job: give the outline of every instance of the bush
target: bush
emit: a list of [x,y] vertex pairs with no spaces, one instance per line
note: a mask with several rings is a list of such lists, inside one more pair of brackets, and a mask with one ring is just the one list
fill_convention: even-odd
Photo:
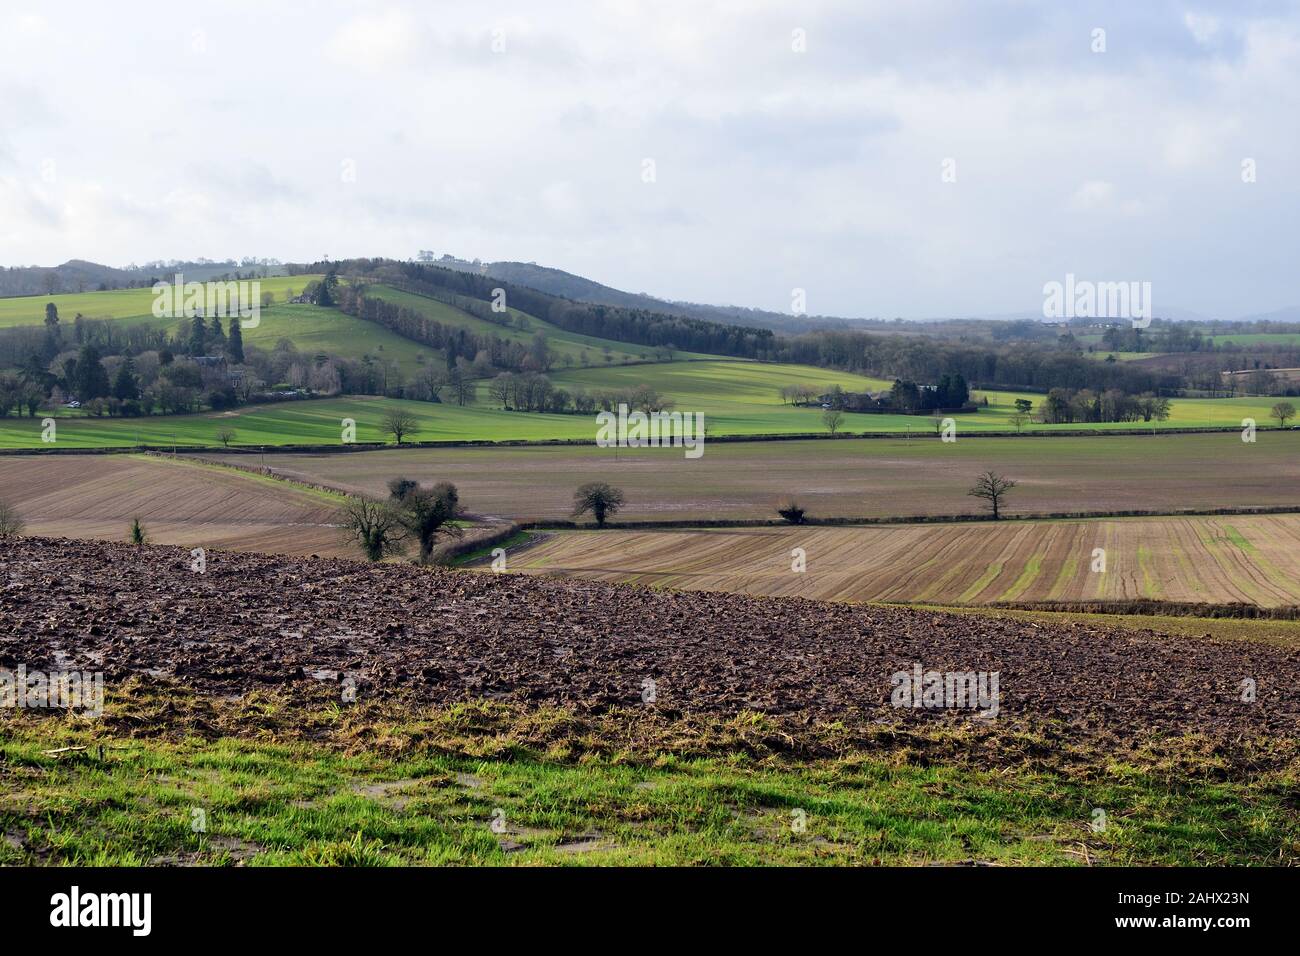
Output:
[[25,526],[24,521],[14,508],[0,500],[0,537],[16,536],[21,533]]
[[798,525],[805,523],[805,510],[793,497],[788,497],[781,500],[777,506],[777,514],[790,524]]

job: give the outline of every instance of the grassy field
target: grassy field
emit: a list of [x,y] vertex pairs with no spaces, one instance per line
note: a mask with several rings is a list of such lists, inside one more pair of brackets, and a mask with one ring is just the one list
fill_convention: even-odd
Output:
[[[133,684],[109,694],[104,719],[43,719],[20,712],[0,716],[0,864],[157,865],[697,865],[998,863],[1055,865],[1228,864],[1294,861],[1300,836],[1285,772],[1267,771],[1219,779],[1213,758],[1188,751],[1175,778],[1157,761],[1137,766],[1098,754],[1088,774],[1026,764],[1020,754],[1051,748],[1018,737],[996,762],[926,756],[928,748],[961,754],[961,731],[914,733],[904,751],[886,728],[878,744],[838,742],[834,728],[805,731],[805,746],[773,751],[780,734],[757,714],[720,722],[680,723],[619,715],[583,719],[564,711],[521,711],[483,703],[420,712],[323,700],[307,708],[263,692],[241,700],[195,700],[182,692]],[[1108,811],[1104,830],[1092,828],[1097,806]]]
[[573,489],[586,481],[605,480],[623,489],[628,501],[619,518],[638,520],[776,519],[775,503],[784,494],[795,494],[813,517],[858,517],[979,513],[981,503],[965,494],[978,474],[991,468],[1019,482],[1008,497],[1009,513],[1055,513],[1106,510],[1167,511],[1224,507],[1294,506],[1300,474],[1300,432],[1261,432],[1255,444],[1243,444],[1236,434],[1035,438],[987,438],[944,444],[932,438],[713,443],[698,460],[685,460],[679,449],[604,449],[593,447],[464,448],[387,450],[349,454],[266,454],[265,464],[283,473],[359,491],[382,493],[388,480],[398,474],[457,483],[464,504],[473,511],[515,518],[560,519],[570,515]]
[[184,546],[326,556],[356,554],[344,545],[335,524],[342,497],[197,462],[148,456],[122,455],[118,456],[82,456],[0,457],[0,497],[26,521],[26,533],[47,536],[126,541],[133,518],[140,518],[152,543]]
[[[1211,603],[1244,602],[1264,606],[1300,604],[1300,516],[1248,516],[858,527],[648,531],[558,532],[509,560],[510,570],[690,590],[718,590],[752,594],[863,602],[912,602],[968,604],[1022,601],[1129,601],[1140,599]],[[794,571],[794,549],[803,549],[805,570]],[[1097,548],[1104,552],[1104,572],[1093,568]]]
[[1300,333],[1229,333],[1215,336],[1206,336],[1209,340],[1218,345],[1234,344],[1243,347],[1266,345],[1274,345],[1293,346],[1300,345]]
[[319,353],[360,361],[368,356],[375,362],[395,363],[404,379],[408,380],[415,376],[426,362],[441,370],[444,363],[441,351],[420,344],[391,332],[383,327],[332,309],[303,304],[286,305],[280,304],[262,310],[258,327],[243,331],[243,343],[269,351],[274,349],[281,339],[289,339],[299,351],[309,358]]
[[[363,397],[251,406],[228,412],[118,420],[87,417],[84,412],[57,411],[60,444],[74,448],[133,446],[137,441],[154,444],[214,445],[219,418],[235,418],[241,434],[237,443],[261,445],[327,443],[339,441],[339,421],[346,416],[358,420],[358,441],[385,441],[379,424],[387,407],[403,406],[421,421],[415,441],[595,439],[594,417],[510,412],[491,406],[483,383],[477,404],[465,407]],[[558,385],[593,390],[648,385],[675,399],[677,411],[703,413],[708,435],[824,434],[821,409],[786,405],[779,399],[779,386],[792,382],[878,389],[880,381],[808,367],[707,360],[574,370],[552,375]],[[270,309],[252,342],[271,348],[286,330],[306,355],[334,346],[353,357],[395,361],[407,375],[419,367],[419,355],[436,362],[436,353],[370,327],[352,329],[357,320],[326,310],[295,306]],[[1269,414],[1274,398],[1177,399],[1168,423],[1115,423],[1087,426],[1029,424],[1025,431],[1153,429],[1200,427],[1240,427],[1243,418],[1253,417],[1261,429],[1273,424]],[[956,416],[957,434],[1013,430],[1014,399],[1024,397],[1038,403],[1042,396],[989,392],[990,406],[974,414]],[[933,420],[921,416],[845,414],[841,432],[933,436]],[[37,419],[0,418],[0,448],[40,447],[40,419],[52,413],[45,411]]]
[[1098,360],[1104,361],[1113,355],[1117,361],[1129,362],[1153,357],[1166,353],[1140,352],[1112,351],[1098,350],[1087,354]]
[[[528,415],[480,406],[458,407],[454,405],[362,397],[292,401],[246,406],[223,412],[119,419],[62,416],[57,419],[57,447],[76,448],[133,447],[139,444],[159,446],[218,446],[217,431],[223,428],[235,429],[234,445],[255,447],[291,444],[342,444],[342,420],[355,420],[358,442],[392,442],[381,426],[388,409],[403,408],[417,417],[417,430],[406,440],[528,440],[542,434],[557,438],[595,439],[595,427],[591,418],[571,415]],[[41,418],[0,418],[0,448],[41,448]]]
[[[367,295],[412,309],[453,328],[463,328],[476,335],[489,335],[528,346],[537,332],[544,332],[549,347],[557,356],[556,369],[562,368],[566,357],[576,365],[604,365],[604,350],[609,349],[612,363],[653,360],[653,348],[569,332],[538,318],[512,309],[507,310],[514,321],[525,320],[527,328],[504,326],[478,318],[437,300],[381,285],[369,287]],[[696,353],[678,353],[681,358],[717,358]]]
[[[155,318],[152,312],[155,296],[151,288],[59,294],[49,296],[33,296],[0,298],[0,328],[43,325],[47,303],[54,303],[58,309],[61,325],[70,326],[78,312],[88,319],[112,318],[126,324],[144,324],[170,328],[176,320]],[[298,294],[308,282],[321,276],[302,275],[259,279],[262,293],[273,293],[277,302],[283,302],[287,297]]]

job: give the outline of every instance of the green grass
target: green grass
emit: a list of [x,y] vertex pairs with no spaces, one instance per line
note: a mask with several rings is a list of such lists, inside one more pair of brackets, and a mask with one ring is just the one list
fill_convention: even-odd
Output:
[[[416,415],[419,425],[409,441],[477,440],[494,441],[569,439],[594,440],[597,431],[593,416],[508,412],[492,406],[482,385],[478,405],[465,406],[362,397],[286,402],[243,407],[229,412],[123,419],[95,418],[63,409],[56,411],[58,447],[77,448],[123,447],[141,444],[216,445],[216,429],[228,426],[237,430],[236,445],[328,444],[340,442],[342,418],[357,421],[357,442],[392,441],[381,429],[385,410],[401,406]],[[740,362],[678,362],[663,364],[566,372],[555,376],[558,385],[592,390],[648,384],[675,398],[678,412],[703,412],[708,435],[824,434],[820,409],[785,406],[776,395],[777,382],[804,381],[866,387],[870,380],[807,367]],[[1155,429],[1178,427],[1239,426],[1242,417],[1253,416],[1261,427],[1269,426],[1268,399],[1176,400],[1172,419]],[[929,436],[934,432],[929,418],[912,416],[847,414],[842,431],[849,433],[869,431]],[[958,433],[1013,430],[1008,418],[1014,409],[1012,393],[990,393],[991,406],[958,418]],[[40,448],[43,411],[35,418],[10,416],[0,420],[0,448]],[[1058,431],[1073,428],[1112,430],[1142,426],[1118,423],[1092,426],[1034,426],[1035,430]],[[408,368],[418,350],[408,352],[399,338],[391,354],[401,354]],[[1042,449],[1045,455],[1060,450],[1054,445]]]
[[1300,345],[1300,333],[1227,333],[1213,336],[1207,335],[1208,339],[1218,345],[1224,345],[1233,344],[1244,347],[1263,345],[1280,345],[1291,346]]
[[[518,712],[487,704],[460,705],[411,717],[365,715],[359,706],[329,705],[298,712],[259,694],[253,700],[199,704],[204,722],[243,721],[245,732],[210,739],[184,730],[191,705],[180,699],[172,721],[143,736],[116,736],[111,729],[117,706],[110,701],[106,722],[10,717],[0,744],[0,865],[51,864],[134,866],[153,864],[367,866],[400,865],[672,865],[913,864],[982,861],[1009,864],[1207,865],[1277,862],[1295,858],[1299,825],[1288,803],[1294,782],[1285,771],[1261,771],[1223,780],[1213,756],[1180,762],[1175,776],[1160,764],[1138,765],[1101,755],[1087,773],[1027,765],[998,767],[960,755],[938,759],[886,741],[877,749],[798,757],[776,754],[760,742],[779,738],[766,719],[755,715],[686,727],[635,715],[611,715],[593,726],[564,711]],[[311,725],[312,738],[275,728],[296,720]],[[1093,831],[1094,807],[1106,810],[1106,829]],[[45,752],[70,745],[88,748],[56,755]]]
[[[573,365],[601,366],[605,364],[603,350],[609,348],[613,365],[654,359],[654,348],[569,332],[538,318],[513,309],[508,310],[512,320],[524,319],[528,327],[504,326],[478,318],[440,301],[382,285],[369,286],[367,295],[415,310],[450,327],[460,328],[479,336],[491,335],[528,346],[538,331],[545,333],[549,348],[557,355],[556,370],[563,369],[565,356],[571,359]],[[679,358],[717,358],[696,353],[682,352],[675,355]]]
[[[88,319],[112,318],[124,324],[145,324],[157,327],[171,328],[178,320],[154,318],[152,311],[155,296],[152,290],[147,288],[96,292],[59,294],[51,296],[35,296],[0,298],[0,328],[43,325],[46,304],[52,302],[57,306],[61,325],[70,328],[76,314],[80,313]],[[274,294],[276,301],[283,304],[288,294],[298,294],[307,283],[320,276],[302,276],[260,278],[261,292]]]
[[309,358],[319,353],[355,360],[370,358],[374,361],[396,363],[407,381],[415,376],[426,362],[441,370],[444,364],[442,352],[398,335],[381,326],[333,309],[304,304],[280,304],[262,310],[258,327],[243,331],[244,344],[271,351],[282,338],[288,338],[303,355]]
[[1158,356],[1167,353],[1145,352],[1107,351],[1100,349],[1094,352],[1086,354],[1097,360],[1104,361],[1110,356],[1113,355],[1117,361],[1124,362],[1134,361]]
[[[356,442],[393,442],[381,427],[385,411],[396,406],[414,413],[419,425],[406,441],[449,440],[524,440],[539,437],[594,438],[595,430],[591,418],[568,415],[523,415],[479,406],[459,407],[443,404],[359,397],[352,398],[294,401],[249,406],[226,412],[119,419],[76,417],[59,418],[57,425],[57,448],[131,447],[140,444],[158,446],[217,445],[217,429],[230,428],[236,431],[235,446],[302,444],[341,444],[343,419],[356,421]],[[0,448],[41,447],[41,418],[12,418],[0,419]]]

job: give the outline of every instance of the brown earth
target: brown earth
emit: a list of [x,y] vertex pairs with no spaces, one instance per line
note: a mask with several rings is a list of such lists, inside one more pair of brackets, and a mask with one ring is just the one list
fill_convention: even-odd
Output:
[[[976,476],[990,469],[1018,482],[1006,505],[1010,514],[1141,511],[1173,513],[1183,510],[1293,506],[1300,475],[1300,432],[1259,432],[1257,443],[1245,444],[1236,431],[1212,434],[1086,437],[964,438],[948,445],[931,439],[865,439],[712,443],[698,460],[685,460],[678,449],[623,449],[616,459],[606,448],[572,446],[426,448],[342,453],[266,453],[265,464],[280,474],[349,491],[385,495],[388,480],[403,474],[427,483],[447,479],[458,486],[462,503],[473,512],[521,520],[569,519],[574,490],[583,483],[603,479],[625,491],[627,502],[618,520],[776,519],[776,502],[792,494],[817,518],[981,514],[981,502],[966,495]],[[211,454],[213,461],[257,464],[260,456]]]
[[340,501],[292,485],[186,461],[134,455],[54,455],[48,456],[0,456],[0,498],[18,510],[31,534],[125,541],[133,518],[140,517],[152,542],[193,547],[263,551],[301,555],[344,555],[348,550],[335,526]]
[[[791,595],[830,600],[979,604],[1018,601],[1129,601],[1142,599],[1206,603],[1244,603],[1267,607],[1300,605],[1300,515],[1135,518],[1064,521],[884,525],[865,527],[798,527],[640,531],[624,530],[551,532],[538,545],[510,554],[510,570],[696,590],[721,590],[774,596]],[[793,571],[796,548],[804,555],[804,571]],[[1105,552],[1105,570],[1096,569],[1097,549]]]
[[[1200,640],[1082,625],[1049,625],[910,609],[829,604],[793,598],[757,598],[714,592],[663,592],[618,585],[324,559],[300,560],[230,552],[210,555],[206,574],[192,573],[185,550],[31,538],[0,541],[0,668],[103,670],[107,690],[138,673],[172,679],[204,693],[226,696],[264,688],[319,687],[315,681],[352,679],[358,696],[400,696],[434,704],[475,699],[561,706],[591,714],[648,707],[660,715],[764,713],[795,719],[856,724],[948,720],[982,724],[970,712],[897,709],[890,706],[891,675],[920,663],[925,670],[1000,672],[1000,712],[995,723],[1004,729],[1047,727],[1064,737],[1136,745],[1156,735],[1198,734],[1219,741],[1294,739],[1300,727],[1300,652],[1259,643]],[[1257,681],[1258,701],[1242,702],[1242,680]],[[654,703],[643,702],[648,680],[654,680]]]

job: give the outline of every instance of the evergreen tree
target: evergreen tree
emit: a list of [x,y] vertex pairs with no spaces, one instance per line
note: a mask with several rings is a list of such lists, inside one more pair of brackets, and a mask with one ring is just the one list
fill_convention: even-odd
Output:
[[223,329],[220,317],[214,315],[212,319],[208,335],[210,344],[224,348],[226,337],[225,333]]
[[950,392],[950,407],[959,408],[963,406],[969,401],[970,397],[968,385],[962,374],[956,372],[952,377]]
[[43,351],[43,356],[47,363],[60,351],[62,343],[62,331],[59,322],[57,306],[52,302],[46,304],[45,313],[45,339]]
[[201,317],[195,316],[191,325],[188,346],[189,353],[194,356],[201,356],[206,354],[206,329]]
[[83,403],[94,399],[108,396],[111,390],[107,372],[102,363],[98,350],[92,345],[84,345],[80,351],[77,361],[74,375],[77,398]]
[[123,401],[133,401],[139,399],[139,383],[135,371],[133,359],[128,356],[120,366],[113,387],[113,396]]
[[226,344],[226,354],[229,361],[234,364],[244,364],[245,360],[241,324],[238,318],[233,318],[231,322]]
[[332,307],[336,305],[335,290],[338,282],[336,269],[331,268],[321,282],[317,293],[316,304],[323,307]]

